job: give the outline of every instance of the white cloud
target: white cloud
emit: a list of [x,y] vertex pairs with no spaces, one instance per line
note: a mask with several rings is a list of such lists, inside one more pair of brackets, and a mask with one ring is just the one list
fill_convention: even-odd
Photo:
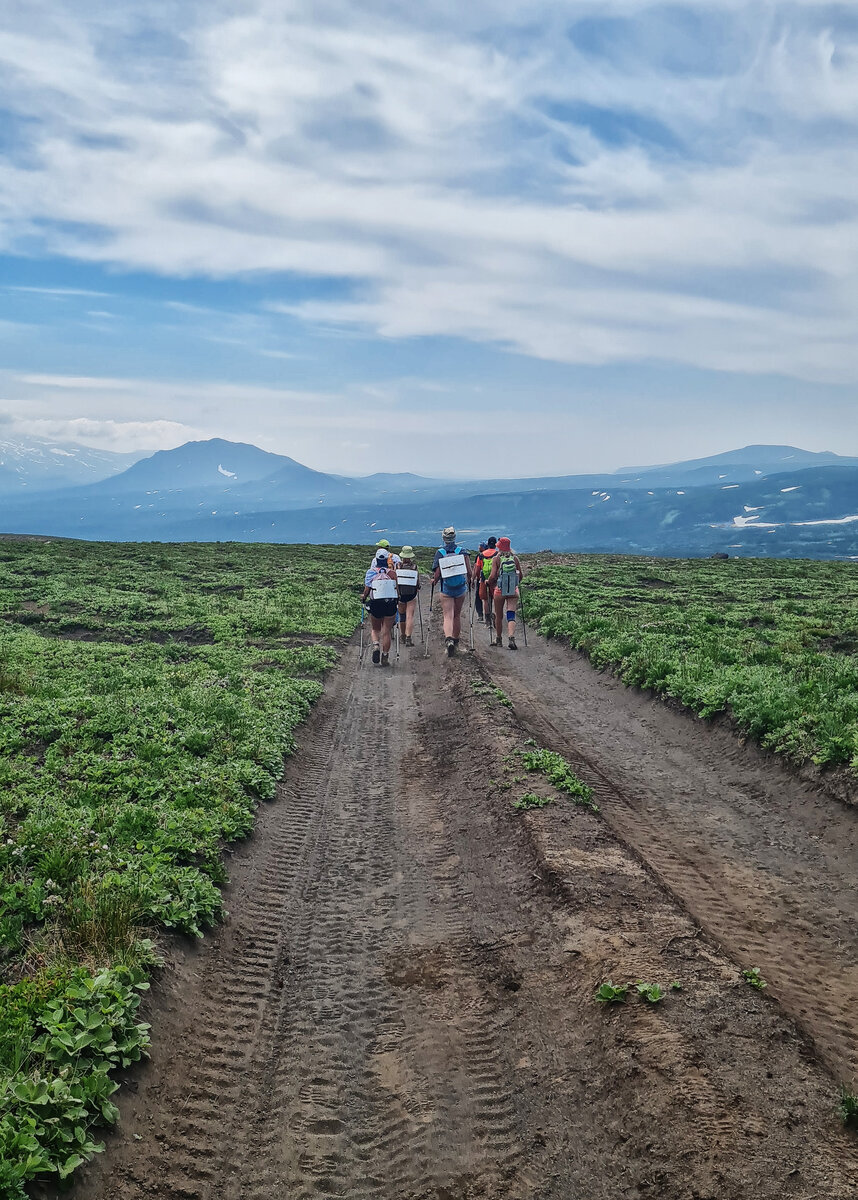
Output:
[[325,392],[218,382],[36,375],[0,371],[0,408],[15,416],[0,422],[24,432],[120,450],[166,448],[188,440],[221,437],[287,454],[318,469],[351,475],[391,469],[475,478],[613,470],[620,462],[663,462],[666,443],[676,461],[738,444],[758,444],[777,440],[818,450],[832,448],[849,453],[844,437],[849,415],[809,401],[802,387],[767,404],[748,406],[746,395],[727,392],[716,403],[700,406],[691,421],[679,420],[673,399],[648,398],[645,421],[639,420],[637,394],[607,390],[596,382],[569,394],[565,387],[546,394],[496,380],[483,390],[479,380],[467,384],[429,378],[368,379]]
[[110,293],[88,289],[61,287],[44,287],[17,285],[8,285],[4,290],[15,292],[34,294],[44,296],[67,297],[109,297]]
[[22,418],[12,420],[13,427],[18,432],[46,439],[72,442],[117,451],[157,450],[176,447],[191,439],[195,431],[187,426],[167,420],[137,421],[100,420],[79,417],[67,419],[45,418],[30,419]]
[[[435,3],[252,0],[153,9],[135,0],[115,10],[41,0],[38,37],[30,5],[15,5],[0,40],[0,101],[30,122],[29,159],[0,166],[0,247],[14,248],[40,237],[49,251],[138,270],[220,277],[270,271],[351,278],[358,286],[347,298],[282,305],[307,321],[355,324],[389,338],[441,334],[497,343],[542,358],[590,364],[657,359],[708,368],[846,383],[858,379],[858,210],[854,195],[858,164],[858,41],[821,2],[679,4],[669,8],[642,0]],[[597,52],[569,34],[577,20],[628,18]],[[163,52],[135,52],[134,37],[148,29],[164,42]],[[693,21],[721,21],[709,38]]]

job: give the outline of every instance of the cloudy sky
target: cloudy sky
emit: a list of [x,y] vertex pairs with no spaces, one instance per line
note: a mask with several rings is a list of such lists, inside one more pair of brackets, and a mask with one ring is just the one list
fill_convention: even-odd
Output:
[[251,441],[321,468],[358,473],[389,466],[458,475],[599,470],[711,453],[751,442],[786,442],[858,455],[858,6],[813,0],[696,0],[662,5],[642,0],[220,0],[5,0],[0,27],[0,410],[5,428],[118,449],[156,449],[211,435]]

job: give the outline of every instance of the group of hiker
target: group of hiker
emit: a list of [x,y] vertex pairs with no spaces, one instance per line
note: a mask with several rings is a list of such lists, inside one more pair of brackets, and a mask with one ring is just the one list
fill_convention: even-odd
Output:
[[[508,649],[516,650],[516,620],[520,597],[519,586],[523,573],[518,556],[513,552],[509,537],[492,537],[481,543],[473,564],[469,552],[457,543],[455,527],[449,526],[443,530],[442,544],[435,553],[432,569],[432,594],[438,588],[441,604],[446,653],[451,657],[456,653],[461,636],[462,608],[472,589],[475,614],[493,631],[492,645],[503,646],[503,625],[506,621]],[[404,545],[398,555],[391,551],[389,541],[381,538],[365,578],[362,599],[370,618],[373,663],[382,667],[388,665],[395,625],[398,621],[400,635],[407,647],[414,646],[413,637],[415,614],[423,618],[418,604],[421,581],[413,547]]]

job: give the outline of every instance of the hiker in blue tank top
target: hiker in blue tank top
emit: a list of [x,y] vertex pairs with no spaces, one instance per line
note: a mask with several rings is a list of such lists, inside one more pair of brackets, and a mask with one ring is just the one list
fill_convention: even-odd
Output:
[[456,542],[456,530],[451,526],[443,530],[443,545],[436,552],[433,564],[433,585],[440,585],[440,591],[447,655],[452,657],[456,651],[461,633],[461,611],[472,582],[472,573],[469,555]]

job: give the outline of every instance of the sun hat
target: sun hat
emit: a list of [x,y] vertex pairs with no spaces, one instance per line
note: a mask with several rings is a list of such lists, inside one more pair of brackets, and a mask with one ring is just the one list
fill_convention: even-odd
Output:
[[497,544],[498,549],[504,552],[508,552],[511,548],[511,543],[509,537],[499,537]]
[[403,546],[400,551],[400,556],[404,558],[414,558],[414,550],[412,546]]
[[443,536],[445,540],[450,540],[455,539],[456,533],[455,527],[451,526],[447,526],[443,531]]
[[380,539],[375,545],[380,548],[389,549],[390,545],[389,541],[386,539]]

